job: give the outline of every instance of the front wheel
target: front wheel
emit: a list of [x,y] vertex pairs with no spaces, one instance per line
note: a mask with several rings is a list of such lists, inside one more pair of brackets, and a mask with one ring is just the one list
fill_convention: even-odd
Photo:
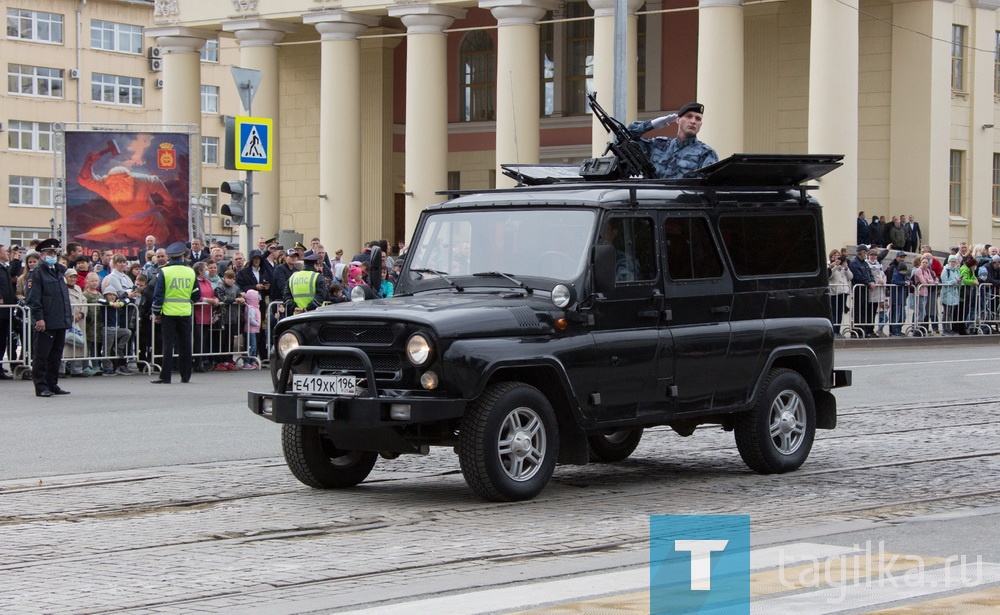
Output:
[[292,473],[299,481],[308,486],[323,489],[345,488],[354,486],[364,481],[372,470],[377,458],[377,453],[372,451],[342,451],[334,447],[332,442],[324,435],[321,429],[315,426],[284,424],[282,428],[282,449],[287,464]]
[[554,470],[559,448],[557,424],[554,411],[545,396],[535,388],[522,383],[504,382],[489,386],[476,401],[471,404],[461,423],[459,451],[461,469],[468,485],[480,496],[490,501],[519,501],[534,498],[546,485]]
[[738,416],[735,428],[735,438],[740,455],[748,467],[757,472],[764,474],[784,473],[798,469],[805,461],[809,454],[814,440],[816,424],[814,399],[811,392],[801,375],[789,369],[775,369],[770,372],[764,384],[758,400],[751,410]]
[[613,431],[588,437],[591,458],[603,462],[618,462],[627,459],[637,447],[643,434],[643,428]]

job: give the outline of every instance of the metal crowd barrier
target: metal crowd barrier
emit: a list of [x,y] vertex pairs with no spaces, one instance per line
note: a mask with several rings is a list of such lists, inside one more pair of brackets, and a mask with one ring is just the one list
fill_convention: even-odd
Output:
[[30,369],[32,352],[32,341],[30,312],[27,307],[15,304],[11,305],[3,304],[0,308],[0,326],[5,334],[6,344],[5,351],[2,356],[2,363],[16,378],[20,378],[23,373]]
[[[245,330],[245,312],[243,304],[236,303],[228,304],[223,303],[216,307],[205,302],[193,303],[192,322],[192,355],[196,364],[232,362],[249,357],[247,332]],[[151,329],[151,350],[150,354],[154,369],[159,370],[162,357],[162,342],[159,325],[154,325]],[[177,351],[175,347],[174,352],[176,357]]]
[[128,303],[117,309],[123,310],[123,317],[121,321],[111,322],[112,313],[104,303],[70,303],[71,310],[74,315],[74,326],[67,332],[63,355],[63,360],[69,368],[71,373],[78,373],[83,370],[92,369],[107,373],[119,367],[135,363],[138,369],[149,371],[149,364],[140,357],[141,340],[139,334],[139,306],[133,303]]
[[[908,287],[889,284],[877,284],[872,286],[854,285],[846,296],[845,312],[839,322],[834,315],[834,324],[837,332],[846,337],[923,336],[941,334],[1000,334],[1000,296],[990,284],[970,285],[926,284],[914,286],[911,292]],[[831,301],[831,309],[836,313],[837,299]],[[837,289],[831,287],[831,293],[836,294]]]

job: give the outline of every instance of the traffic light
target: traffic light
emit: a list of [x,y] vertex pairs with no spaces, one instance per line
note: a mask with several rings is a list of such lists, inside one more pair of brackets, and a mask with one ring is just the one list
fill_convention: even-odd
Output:
[[244,223],[246,212],[246,182],[241,180],[222,182],[220,188],[221,192],[231,195],[232,199],[230,203],[222,205],[220,211],[222,215],[231,217],[233,225],[239,225]]

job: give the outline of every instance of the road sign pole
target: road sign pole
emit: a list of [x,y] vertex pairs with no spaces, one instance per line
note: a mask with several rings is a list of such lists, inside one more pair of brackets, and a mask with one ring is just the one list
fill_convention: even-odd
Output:
[[[246,174],[246,211],[245,222],[247,230],[247,244],[243,247],[244,253],[248,255],[253,248],[253,204],[254,200],[253,177],[253,171],[247,169]],[[246,108],[248,116],[252,116],[252,102],[254,95],[253,81],[248,81],[247,85],[249,92]]]

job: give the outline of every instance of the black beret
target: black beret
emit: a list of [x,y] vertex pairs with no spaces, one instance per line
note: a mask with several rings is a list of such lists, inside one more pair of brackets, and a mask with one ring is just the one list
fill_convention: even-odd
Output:
[[700,114],[704,114],[704,105],[697,102],[690,102],[681,107],[677,114],[679,117],[683,117],[687,113],[692,111],[696,112]]

